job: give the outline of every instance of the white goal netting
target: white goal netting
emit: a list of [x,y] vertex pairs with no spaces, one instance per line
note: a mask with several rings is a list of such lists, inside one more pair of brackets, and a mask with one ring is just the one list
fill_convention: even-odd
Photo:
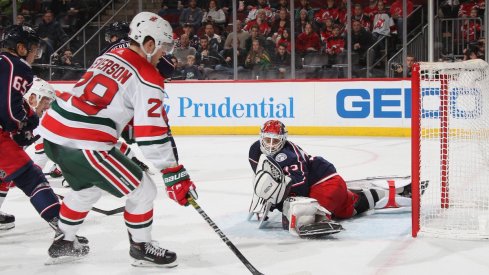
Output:
[[432,236],[467,239],[489,238],[489,65],[481,60],[451,63],[419,63],[420,106],[419,110],[413,110],[413,116],[417,115],[420,119],[419,128],[413,127],[413,131],[419,131],[419,153],[420,204],[419,233]]

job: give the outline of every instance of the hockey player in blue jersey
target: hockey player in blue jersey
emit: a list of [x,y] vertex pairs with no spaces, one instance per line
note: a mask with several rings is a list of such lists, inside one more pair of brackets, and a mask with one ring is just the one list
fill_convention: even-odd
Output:
[[[5,30],[0,41],[3,50],[0,54],[0,146],[2,154],[0,161],[0,180],[4,182],[12,182],[29,197],[31,203],[39,214],[54,230],[58,230],[60,204],[57,197],[50,186],[40,167],[34,164],[23,148],[35,142],[40,137],[34,136],[33,131],[39,124],[39,118],[35,111],[31,108],[24,96],[32,86],[33,76],[31,65],[33,61],[41,56],[40,39],[31,27],[14,25]],[[84,243],[88,242],[86,238],[77,236],[77,241]],[[9,220],[13,223],[16,219],[12,216]]]
[[301,236],[320,235],[335,233],[341,231],[341,226],[330,219],[346,219],[370,210],[375,209],[410,204],[410,198],[406,198],[410,185],[406,184],[392,188],[385,186],[378,186],[374,188],[354,190],[348,188],[346,183],[336,169],[334,165],[322,157],[309,155],[300,147],[287,139],[287,131],[285,125],[277,120],[269,120],[262,126],[259,140],[253,143],[249,151],[249,162],[255,174],[254,185],[254,196],[250,210],[250,218],[253,214],[262,215],[258,218],[263,221],[270,210],[277,209],[283,213],[283,226],[293,234]]
[[50,187],[41,169],[33,163],[31,159],[23,149],[23,147],[31,144],[37,139],[33,134],[33,130],[39,125],[39,118],[23,96],[32,85],[33,75],[30,64],[42,55],[40,47],[40,39],[31,28],[24,26],[13,26],[6,29],[3,35],[1,43],[4,50],[0,55],[0,145],[2,149],[2,156],[0,160],[0,179],[6,183],[11,181],[29,197],[32,204],[40,215],[44,219],[52,226],[57,226],[57,219],[60,207],[58,199]]

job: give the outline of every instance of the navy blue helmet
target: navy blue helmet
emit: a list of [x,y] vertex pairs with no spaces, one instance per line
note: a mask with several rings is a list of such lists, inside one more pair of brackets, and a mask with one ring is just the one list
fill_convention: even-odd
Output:
[[16,51],[17,44],[19,43],[23,44],[28,49],[30,49],[32,45],[40,45],[41,39],[31,27],[17,25],[13,25],[6,28],[2,34],[1,43],[3,47]]
[[127,40],[128,38],[128,34],[130,30],[129,27],[129,23],[121,21],[118,21],[113,23],[106,29],[105,34],[105,39],[107,42],[111,42],[110,39],[114,36],[115,36],[119,39],[123,39]]

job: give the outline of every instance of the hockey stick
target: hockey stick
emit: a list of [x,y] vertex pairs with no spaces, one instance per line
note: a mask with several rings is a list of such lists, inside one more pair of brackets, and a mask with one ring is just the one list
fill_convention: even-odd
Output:
[[218,234],[221,239],[232,251],[238,258],[248,269],[252,274],[257,275],[263,275],[263,273],[259,272],[245,257],[227,237],[219,228],[214,222],[205,212],[194,199],[193,197],[189,196],[188,201],[204,219],[214,230]]
[[[92,207],[92,211],[96,212],[109,216],[120,213],[123,213],[125,208],[125,206],[123,206],[110,210],[104,210],[96,207]],[[56,194],[61,200],[64,199],[64,196],[57,194]]]

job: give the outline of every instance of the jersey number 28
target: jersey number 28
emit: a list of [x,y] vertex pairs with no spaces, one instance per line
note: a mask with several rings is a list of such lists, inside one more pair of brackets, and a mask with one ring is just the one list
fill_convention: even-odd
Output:
[[72,105],[82,111],[88,115],[95,115],[108,106],[112,101],[119,89],[118,84],[112,79],[102,74],[100,74],[93,76],[93,72],[88,71],[84,74],[82,78],[75,86],[75,88],[86,84],[82,95],[72,98]]

